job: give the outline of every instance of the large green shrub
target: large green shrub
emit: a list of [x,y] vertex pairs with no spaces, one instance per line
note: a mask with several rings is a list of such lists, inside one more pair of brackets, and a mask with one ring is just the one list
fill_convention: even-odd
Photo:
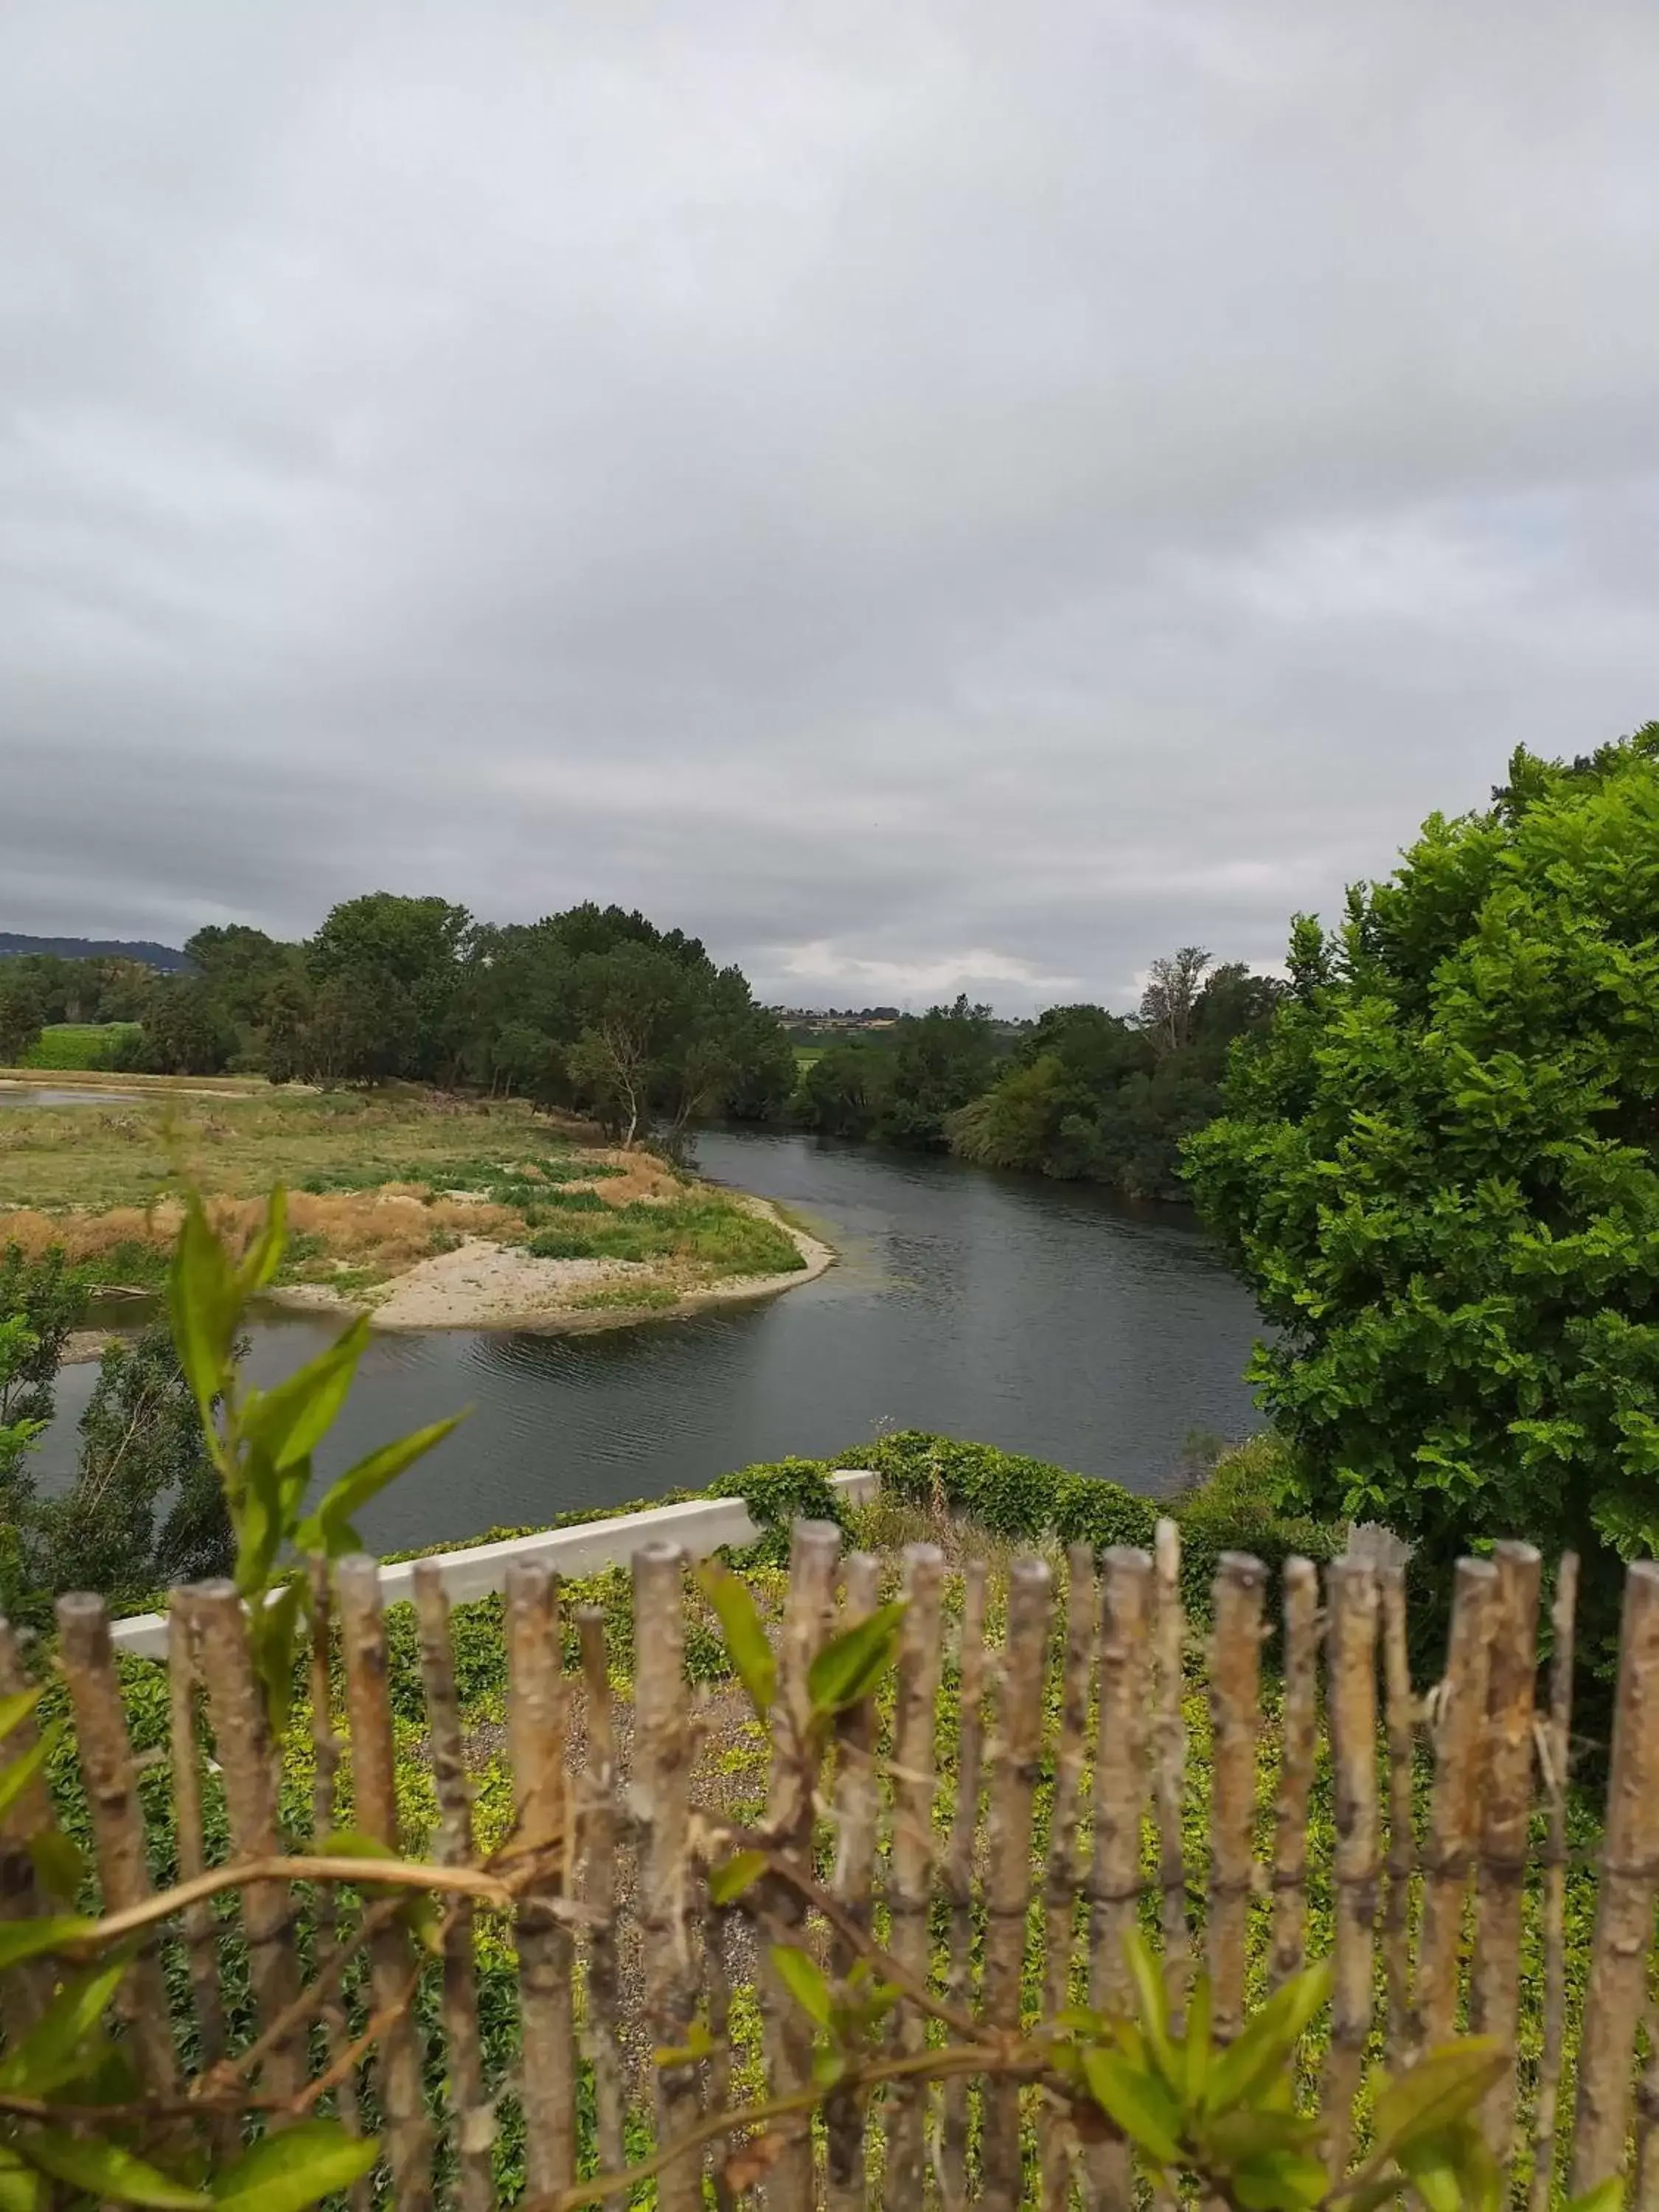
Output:
[[1291,938],[1292,994],[1263,1045],[1235,1058],[1224,1115],[1188,1145],[1188,1180],[1278,1334],[1256,1356],[1253,1376],[1295,1455],[1291,1500],[1312,1513],[1382,1519],[1415,1541],[1428,1569],[1479,1540],[1512,1534],[1589,1553],[1593,1586],[1612,1592],[1618,1559],[1650,1552],[1659,1530],[1659,723],[1569,767],[1516,755],[1490,811],[1453,821],[1432,817],[1391,880],[1351,892],[1346,924],[1332,940],[1300,918]]

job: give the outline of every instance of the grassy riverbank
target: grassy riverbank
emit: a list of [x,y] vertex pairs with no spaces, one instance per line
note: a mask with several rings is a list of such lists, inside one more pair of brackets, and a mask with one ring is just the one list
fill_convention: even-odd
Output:
[[170,1193],[182,1168],[208,1195],[215,1221],[238,1244],[253,1233],[264,1194],[278,1181],[289,1187],[292,1236],[279,1288],[315,1302],[368,1305],[391,1327],[579,1325],[786,1283],[827,1261],[827,1254],[757,1200],[705,1185],[652,1155],[596,1147],[517,1102],[470,1101],[408,1090],[313,1092],[251,1087],[240,1093],[187,1094],[0,1112],[0,1247],[15,1242],[31,1255],[58,1245],[88,1288],[149,1288],[161,1280],[178,1217]]

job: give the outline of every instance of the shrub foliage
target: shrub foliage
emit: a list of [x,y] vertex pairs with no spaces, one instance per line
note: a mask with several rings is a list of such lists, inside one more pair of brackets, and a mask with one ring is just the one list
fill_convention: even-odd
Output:
[[1253,1377],[1295,1453],[1293,1499],[1304,1510],[1382,1519],[1417,1542],[1425,1566],[1500,1534],[1580,1548],[1604,1591],[1612,1589],[1617,1558],[1650,1553],[1659,1539],[1659,723],[1567,767],[1517,754],[1489,810],[1454,821],[1433,816],[1390,881],[1351,892],[1346,924],[1333,938],[1299,917],[1291,939],[1293,989],[1261,1045],[1235,1058],[1224,1116],[1188,1142],[1188,1178],[1277,1334],[1256,1355]]

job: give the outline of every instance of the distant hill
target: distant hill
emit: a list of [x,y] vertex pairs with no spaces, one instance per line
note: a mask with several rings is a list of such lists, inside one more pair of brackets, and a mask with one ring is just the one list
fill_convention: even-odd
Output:
[[146,940],[100,940],[68,937],[47,937],[0,932],[0,957],[30,954],[51,955],[69,959],[117,957],[139,962],[160,971],[181,972],[191,965],[181,950]]

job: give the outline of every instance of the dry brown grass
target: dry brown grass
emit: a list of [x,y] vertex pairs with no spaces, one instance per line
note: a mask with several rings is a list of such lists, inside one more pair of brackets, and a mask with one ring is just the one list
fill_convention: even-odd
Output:
[[[399,1273],[461,1237],[481,1235],[504,1242],[523,1242],[526,1224],[515,1211],[497,1206],[439,1199],[428,1202],[413,1190],[392,1187],[374,1193],[289,1194],[289,1222],[291,1237],[316,1240],[325,1260],[386,1277]],[[125,1246],[169,1251],[180,1220],[179,1204],[169,1198],[147,1210],[129,1206],[97,1212],[48,1212],[30,1207],[0,1211],[0,1247],[15,1242],[31,1259],[59,1246],[71,1263],[105,1258]],[[215,1228],[238,1257],[245,1251],[265,1218],[264,1200],[218,1196],[208,1200],[208,1213]]]
[[562,1186],[568,1189],[591,1189],[607,1203],[618,1206],[632,1202],[665,1202],[683,1194],[684,1186],[661,1160],[648,1153],[609,1150],[594,1153],[595,1162],[618,1171],[592,1181],[573,1180]]

